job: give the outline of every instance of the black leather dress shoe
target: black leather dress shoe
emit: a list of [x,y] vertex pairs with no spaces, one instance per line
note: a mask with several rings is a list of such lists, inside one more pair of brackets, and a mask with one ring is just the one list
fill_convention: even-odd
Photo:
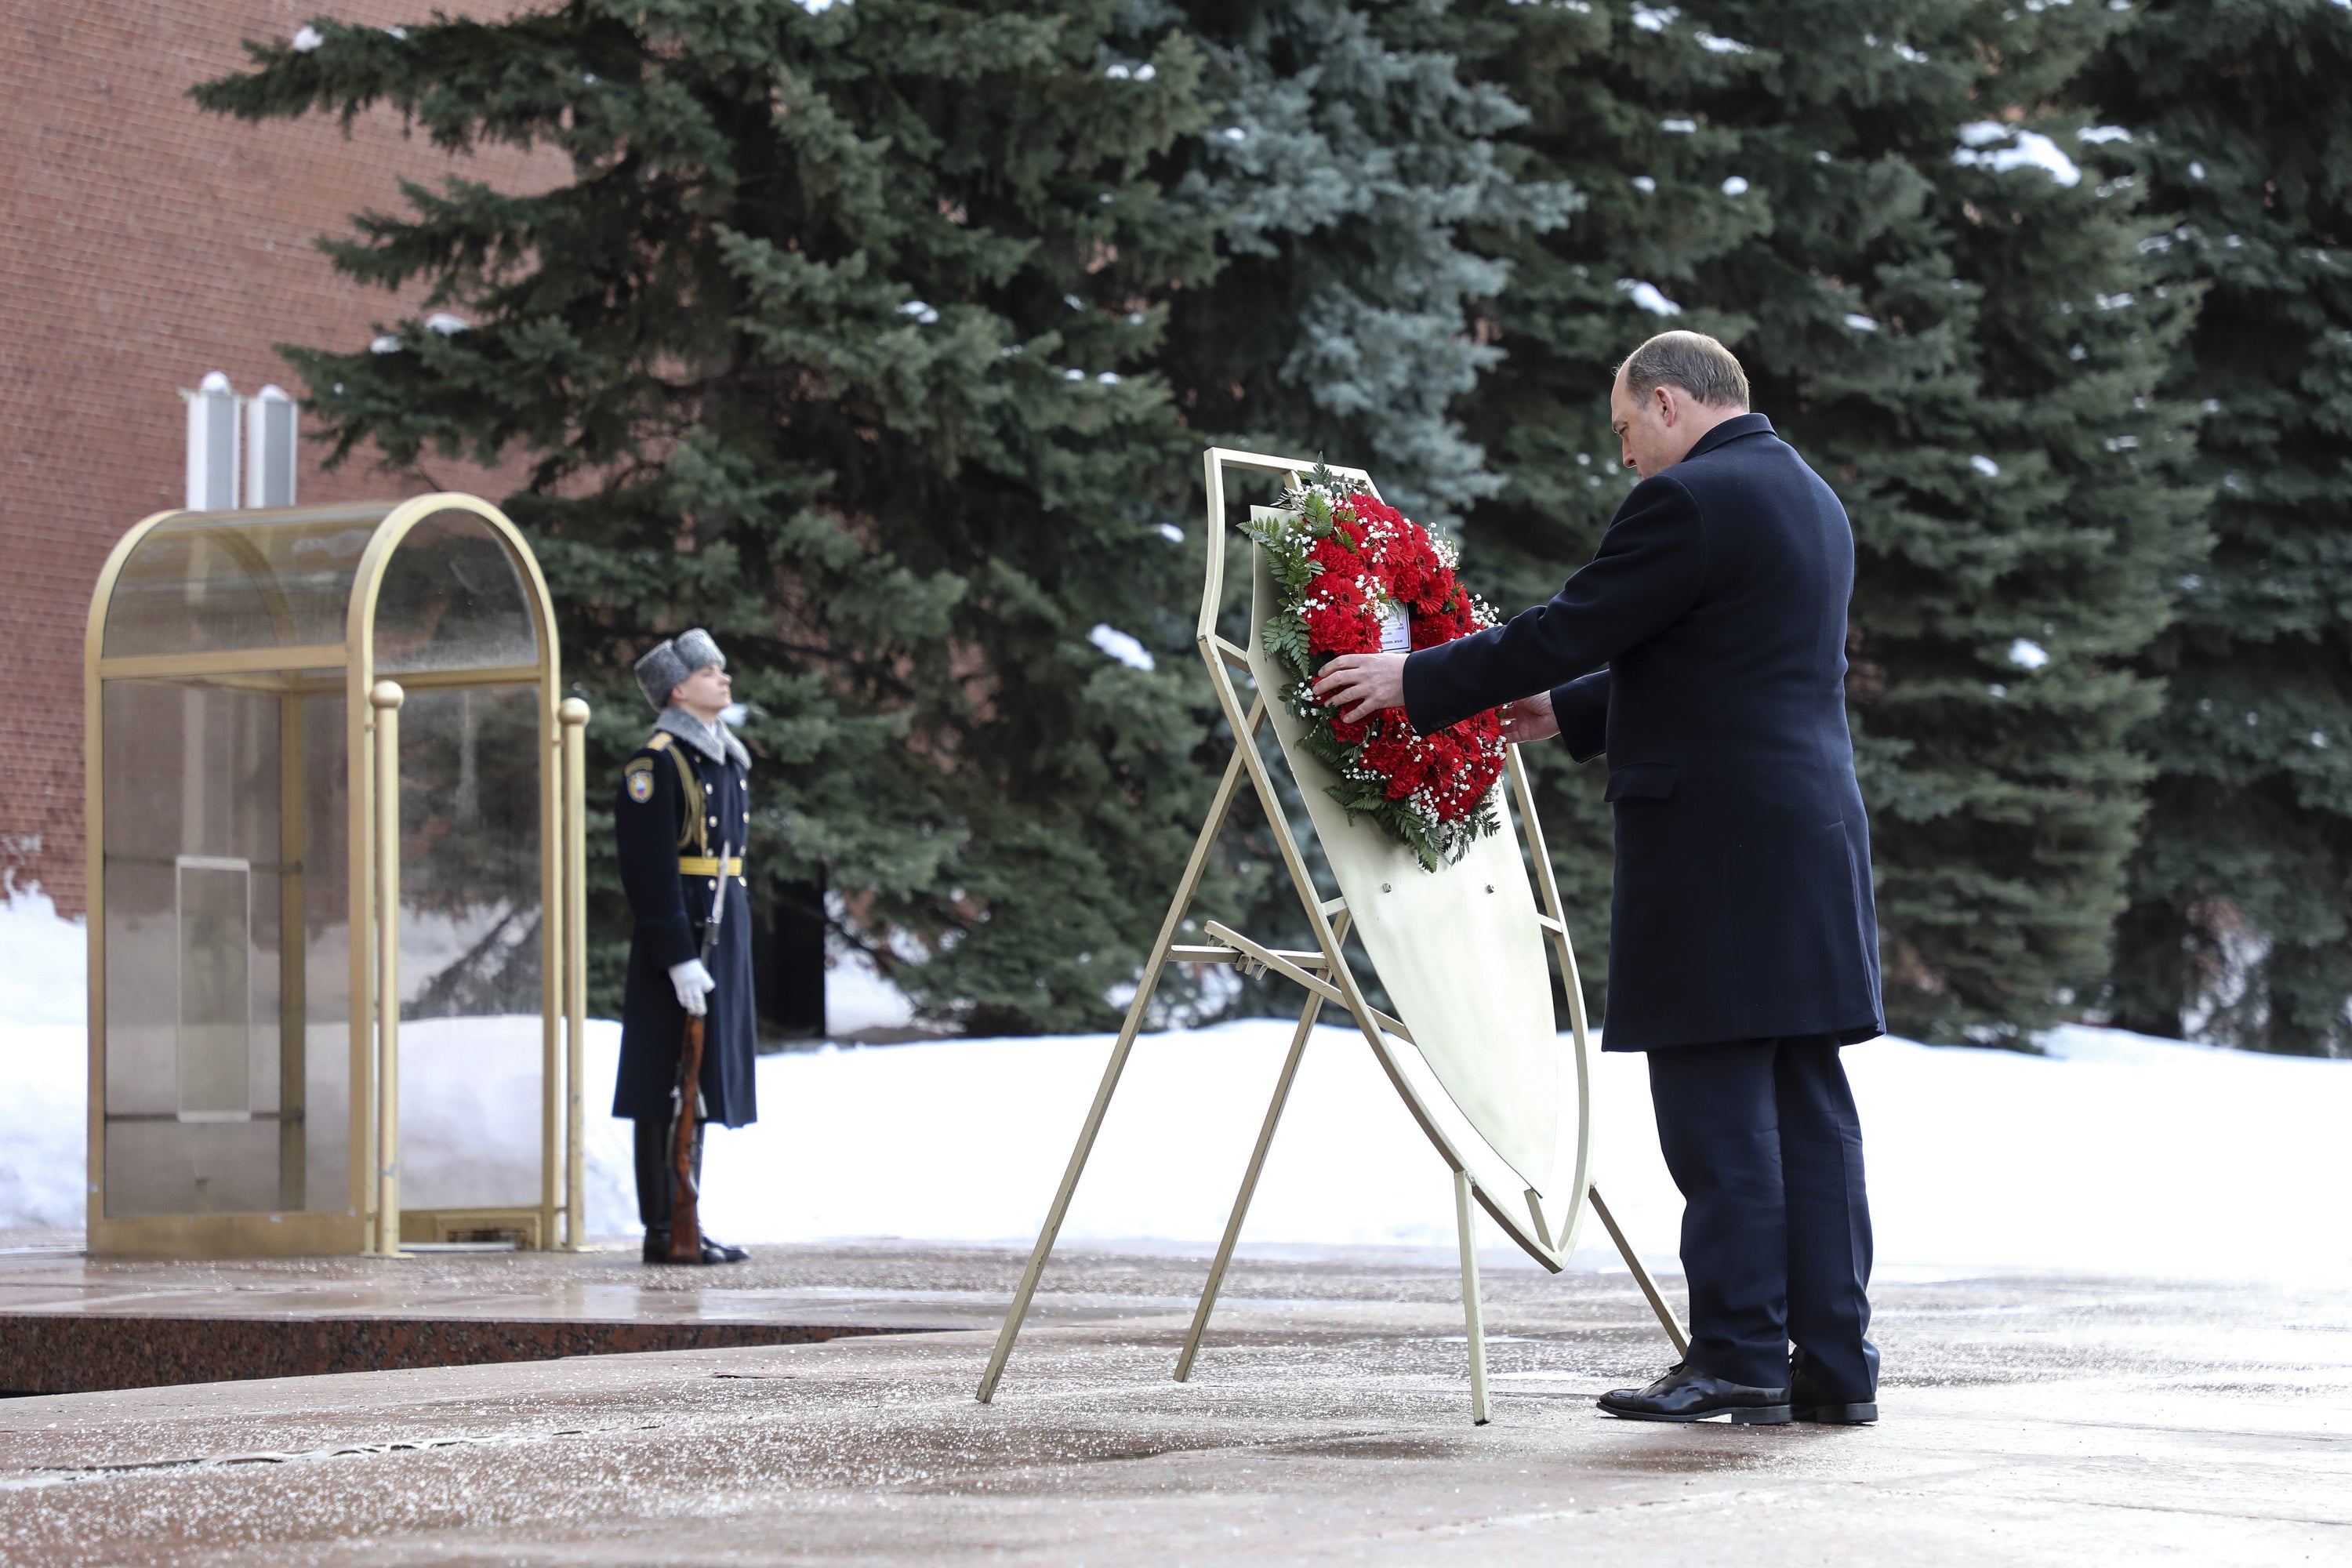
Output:
[[1685,1423],[1723,1415],[1738,1425],[1778,1425],[1791,1421],[1790,1388],[1742,1385],[1702,1374],[1679,1364],[1645,1388],[1615,1390],[1599,1399],[1600,1409],[1612,1415],[1631,1419]]
[[1791,1411],[1794,1421],[1825,1424],[1863,1425],[1876,1423],[1879,1415],[1874,1401],[1846,1401],[1839,1399],[1799,1368],[1792,1368],[1790,1391]]
[[701,1239],[699,1257],[693,1258],[673,1258],[670,1255],[672,1237],[668,1227],[649,1227],[646,1230],[642,1257],[646,1264],[715,1265],[744,1261],[749,1257],[745,1249],[717,1242],[706,1234]]

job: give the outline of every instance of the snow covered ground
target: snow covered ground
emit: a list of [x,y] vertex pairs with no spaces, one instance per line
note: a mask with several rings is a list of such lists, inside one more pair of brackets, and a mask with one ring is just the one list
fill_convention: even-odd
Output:
[[[2071,1026],[2051,1036],[2048,1058],[1877,1040],[1846,1053],[1864,1119],[1882,1273],[1914,1279],[1991,1270],[2042,1269],[2191,1277],[2352,1279],[2352,1226],[2344,1219],[2344,1154],[2352,1116],[2352,1065],[2217,1050]],[[818,1050],[761,1058],[759,1123],[710,1138],[706,1221],[719,1236],[750,1242],[869,1237],[1027,1243],[1055,1186],[1111,1043],[1107,1037],[1064,1037]],[[1289,1035],[1286,1020],[1248,1020],[1141,1040],[1064,1233],[1070,1239],[1214,1242]],[[1311,1043],[1245,1234],[1255,1243],[1452,1245],[1452,1198],[1444,1170],[1352,1031],[1321,1029]],[[74,1225],[81,1215],[84,1109],[79,932],[23,900],[0,910],[0,1225]],[[403,1159],[412,1202],[505,1201],[536,1188],[536,1019],[405,1027],[406,1142]],[[1598,1183],[1646,1258],[1672,1267],[1680,1205],[1656,1154],[1641,1058],[1602,1055],[1597,1069]],[[617,1025],[591,1024],[591,1226],[603,1234],[633,1228],[626,1127],[600,1114],[617,1048]],[[1589,1226],[1579,1264],[1608,1267],[1605,1237]],[[506,1161],[480,1161],[485,1145],[512,1150]]]

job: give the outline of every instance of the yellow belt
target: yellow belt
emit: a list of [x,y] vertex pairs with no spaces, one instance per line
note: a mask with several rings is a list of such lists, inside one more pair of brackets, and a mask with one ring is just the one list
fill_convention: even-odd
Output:
[[[720,874],[719,858],[715,857],[702,856],[698,857],[680,857],[678,863],[679,873],[684,876],[714,877]],[[725,875],[739,878],[743,874],[743,858],[739,856],[730,856],[726,861]]]

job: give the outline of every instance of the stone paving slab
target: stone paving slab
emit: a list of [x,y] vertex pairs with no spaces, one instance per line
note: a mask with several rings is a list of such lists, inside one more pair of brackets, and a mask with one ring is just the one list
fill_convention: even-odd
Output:
[[[1055,1311],[1024,1341],[992,1406],[971,1398],[991,1337],[982,1331],[50,1396],[0,1402],[0,1561],[12,1564],[1033,1564],[1852,1563],[1919,1564],[2352,1562],[2352,1293],[2067,1279],[2011,1279],[1883,1285],[1877,1335],[1886,1353],[1885,1421],[1867,1429],[1685,1427],[1614,1422],[1593,1412],[1591,1394],[1654,1373],[1669,1355],[1626,1278],[1494,1269],[1487,1279],[1497,1418],[1470,1426],[1457,1290],[1449,1271],[1423,1257],[1260,1257],[1236,1265],[1233,1300],[1189,1385],[1169,1381],[1184,1315],[1145,1304],[1185,1301],[1199,1259],[1097,1250],[1059,1258],[1046,1283]],[[761,1249],[747,1289],[1002,1293],[1019,1269],[1014,1252],[898,1247]],[[1092,1320],[1071,1298],[1115,1299],[1118,1315]]]
[[[0,1394],[77,1393],[200,1382],[551,1359],[573,1355],[806,1342],[849,1335],[992,1328],[1003,1320],[1009,1290],[870,1278],[887,1249],[868,1249],[858,1283],[828,1283],[808,1278],[805,1258],[767,1258],[721,1269],[646,1268],[633,1238],[582,1254],[423,1251],[394,1259],[349,1257],[205,1261],[86,1258],[75,1234],[0,1232]],[[1060,1290],[1041,1305],[1040,1322],[1163,1314],[1189,1305],[1183,1299],[1107,1290]]]

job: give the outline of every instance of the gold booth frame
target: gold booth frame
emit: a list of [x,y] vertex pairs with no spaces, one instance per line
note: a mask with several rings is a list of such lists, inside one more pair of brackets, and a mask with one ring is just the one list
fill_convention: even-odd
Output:
[[[142,520],[113,547],[93,590],[84,655],[89,1074],[87,1232],[91,1255],[212,1258],[337,1254],[400,1255],[403,1241],[435,1242],[453,1233],[500,1230],[538,1249],[586,1250],[584,1111],[584,700],[560,697],[558,640],[548,587],[526,541],[499,509],[474,496],[440,491],[406,500],[202,513],[170,510]],[[351,955],[349,1198],[336,1210],[109,1216],[105,1201],[107,1026],[104,684],[110,679],[229,678],[239,685],[279,693],[292,720],[280,729],[281,873],[280,1029],[303,1034],[305,931],[299,915],[306,826],[302,819],[300,698],[341,688],[346,702]],[[541,1030],[541,1192],[536,1206],[402,1212],[399,1197],[399,715],[407,689],[535,686],[539,760]],[[280,637],[294,627],[285,597],[244,532],[257,526],[340,523],[371,531],[352,582],[341,642],[107,657],[103,641],[118,581],[136,550],[159,526],[216,518],[216,542],[248,565]],[[523,586],[538,657],[530,665],[415,670],[397,682],[375,677],[374,636],[378,594],[393,553],[419,522],[451,510],[480,520],[506,552]],[[280,1104],[281,1143],[300,1134]]]

